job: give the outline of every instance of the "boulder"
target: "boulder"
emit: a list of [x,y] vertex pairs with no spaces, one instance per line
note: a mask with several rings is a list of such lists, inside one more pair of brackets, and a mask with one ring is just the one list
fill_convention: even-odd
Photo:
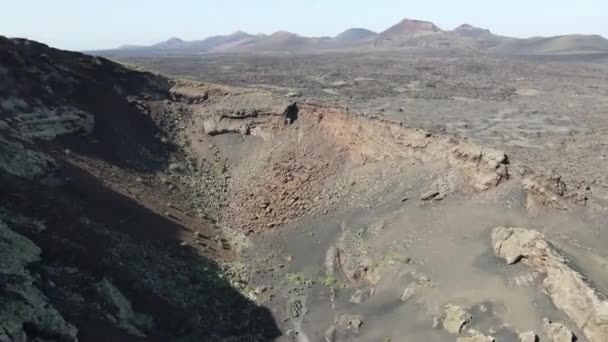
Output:
[[435,190],[431,190],[431,191],[424,192],[421,196],[421,200],[424,201],[432,200],[433,199],[440,195],[440,192]]
[[534,332],[531,331],[525,332],[518,334],[519,342],[537,342],[539,341],[538,337]]
[[564,325],[562,323],[552,322],[546,318],[543,321],[543,329],[545,334],[549,337],[550,341],[555,342],[573,342],[577,340],[575,335]]
[[416,289],[415,284],[412,284],[405,289],[401,297],[401,301],[406,302],[410,300],[415,295],[416,291]]
[[372,289],[357,289],[353,295],[351,297],[349,301],[356,304],[360,304],[364,302],[370,298],[375,294],[375,289],[371,288]]
[[478,331],[473,329],[469,329],[466,333],[470,336],[457,337],[456,342],[493,342],[495,341],[494,337],[488,336],[485,335]]
[[445,317],[443,321],[443,328],[447,331],[453,334],[459,334],[462,330],[464,326],[472,320],[472,317],[469,313],[459,306],[451,305],[447,305],[445,311]]
[[492,233],[493,249],[496,255],[506,260],[509,265],[516,263],[523,257],[541,257],[544,255],[549,255],[556,260],[562,262],[566,261],[562,257],[554,253],[544,238],[542,234],[536,231],[517,228],[509,228],[497,227]]
[[363,324],[363,321],[361,317],[357,315],[352,315],[340,314],[335,320],[333,325],[326,331],[325,338],[325,342],[332,342],[343,339],[351,340],[354,336],[358,335],[360,329]]
[[450,164],[459,167],[469,179],[471,185],[476,189],[480,191],[484,191],[496,186],[503,181],[509,178],[509,173],[508,168],[509,162],[508,158],[504,152],[471,144],[467,142],[462,142],[452,148],[449,158]]

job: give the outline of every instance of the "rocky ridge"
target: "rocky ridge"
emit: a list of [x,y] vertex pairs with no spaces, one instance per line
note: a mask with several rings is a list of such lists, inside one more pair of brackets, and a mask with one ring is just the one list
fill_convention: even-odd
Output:
[[[608,337],[608,302],[605,297],[590,285],[583,276],[568,265],[568,260],[557,251],[546,239],[544,235],[536,231],[519,228],[508,228],[500,227],[494,229],[492,233],[493,249],[496,255],[506,260],[507,264],[513,264],[521,260],[530,267],[546,276],[542,283],[544,289],[551,299],[555,306],[561,310],[578,326],[589,341],[605,341]],[[563,328],[552,327],[548,321],[549,330],[556,331],[552,334],[564,335]],[[569,338],[557,338],[554,340],[573,340]]]

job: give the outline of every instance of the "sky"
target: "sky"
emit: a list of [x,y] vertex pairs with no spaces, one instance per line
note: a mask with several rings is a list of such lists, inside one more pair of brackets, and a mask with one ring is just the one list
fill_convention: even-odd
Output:
[[349,28],[362,27],[377,31],[381,31],[405,18],[427,20],[431,21],[443,29],[452,29],[463,23],[467,23],[488,29],[497,34],[519,37],[546,36],[576,33],[587,34],[600,34],[608,38],[608,0],[414,0],[226,0],[0,0],[0,35],[33,39],[58,48],[73,50],[88,50],[114,48],[124,44],[152,44],[174,37],[190,40],[202,39],[210,35],[227,34],[240,30],[248,32],[269,34],[279,30],[284,30],[307,36],[333,36]]

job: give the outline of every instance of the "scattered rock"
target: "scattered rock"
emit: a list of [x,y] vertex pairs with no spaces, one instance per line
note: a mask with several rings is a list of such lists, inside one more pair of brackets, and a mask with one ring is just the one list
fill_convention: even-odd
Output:
[[568,209],[568,207],[562,199],[567,189],[565,184],[559,175],[553,174],[550,176],[532,175],[523,180],[524,188],[527,194],[526,205],[527,210],[532,214],[537,214],[542,208],[547,207],[564,210]]
[[265,286],[260,286],[256,288],[255,291],[256,294],[261,294],[267,291],[269,289]]
[[328,249],[326,253],[324,265],[325,265],[325,270],[326,274],[333,274],[340,265],[340,259],[339,250],[333,245],[331,245]]
[[[545,318],[543,320],[543,329],[545,334],[549,337],[552,342],[574,342],[577,340],[575,335],[564,325],[562,323],[552,322],[549,319]],[[590,340],[596,342],[601,340]],[[600,341],[606,341],[605,339]]]
[[340,340],[351,340],[354,336],[358,335],[360,329],[363,324],[361,317],[356,315],[348,315],[340,314],[336,319],[333,324],[326,332],[325,337],[325,341],[330,342],[334,342]]
[[459,334],[462,330],[464,326],[472,320],[472,317],[469,313],[459,306],[451,305],[447,305],[445,311],[445,317],[443,321],[443,328],[447,331],[453,334]]
[[433,191],[428,191],[424,193],[421,195],[421,199],[422,201],[426,201],[431,200],[440,195],[440,192],[435,190],[431,190]]
[[416,293],[415,286],[414,284],[411,285],[405,289],[401,297],[401,301],[406,302],[412,298],[415,294]]
[[300,317],[302,313],[303,307],[301,300],[297,299],[295,300],[293,300],[290,305],[291,316],[292,318],[296,318]]
[[519,342],[538,342],[539,340],[538,336],[533,332],[531,331],[527,331],[529,332],[525,332],[518,334]]
[[375,290],[373,288],[371,289],[357,289],[353,295],[351,297],[349,301],[352,303],[359,304],[363,303],[365,301],[371,297],[375,294]]
[[432,328],[436,329],[441,328],[442,322],[440,318],[438,317],[434,317],[433,319],[433,323]]
[[336,323],[338,327],[354,332],[356,334],[358,333],[363,323],[361,316],[355,315],[340,315],[337,320]]
[[466,332],[470,335],[468,336],[462,337],[458,337],[455,342],[493,342],[495,341],[494,337],[488,336],[485,335],[478,331],[473,329],[470,329]]
[[441,192],[432,199],[436,201],[441,201],[441,200],[445,199],[446,195],[447,197],[446,193],[442,192]]
[[298,97],[302,96],[303,95],[299,92],[297,92],[293,91],[295,92],[290,92],[285,95],[285,96],[289,98]]

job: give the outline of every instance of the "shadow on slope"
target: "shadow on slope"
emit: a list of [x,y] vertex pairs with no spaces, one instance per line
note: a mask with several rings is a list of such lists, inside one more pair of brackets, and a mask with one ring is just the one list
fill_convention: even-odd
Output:
[[[79,328],[78,338],[83,341],[161,341],[174,340],[197,341],[268,341],[278,337],[280,333],[271,314],[266,308],[258,306],[232,287],[217,264],[189,247],[180,245],[179,234],[188,228],[175,221],[158,214],[130,199],[104,186],[95,176],[72,164],[63,168],[59,177],[71,179],[66,185],[57,187],[43,185],[6,175],[0,177],[1,192],[0,207],[5,208],[13,228],[33,241],[42,249],[42,264],[34,266],[32,272],[40,275],[39,286],[66,320]],[[116,324],[121,315],[100,296],[98,285],[106,281],[113,283],[130,301],[134,311],[151,318],[153,322],[147,330],[136,325],[146,336],[134,334]],[[44,223],[45,229],[32,229],[32,225],[19,218],[24,216],[36,218]]]

